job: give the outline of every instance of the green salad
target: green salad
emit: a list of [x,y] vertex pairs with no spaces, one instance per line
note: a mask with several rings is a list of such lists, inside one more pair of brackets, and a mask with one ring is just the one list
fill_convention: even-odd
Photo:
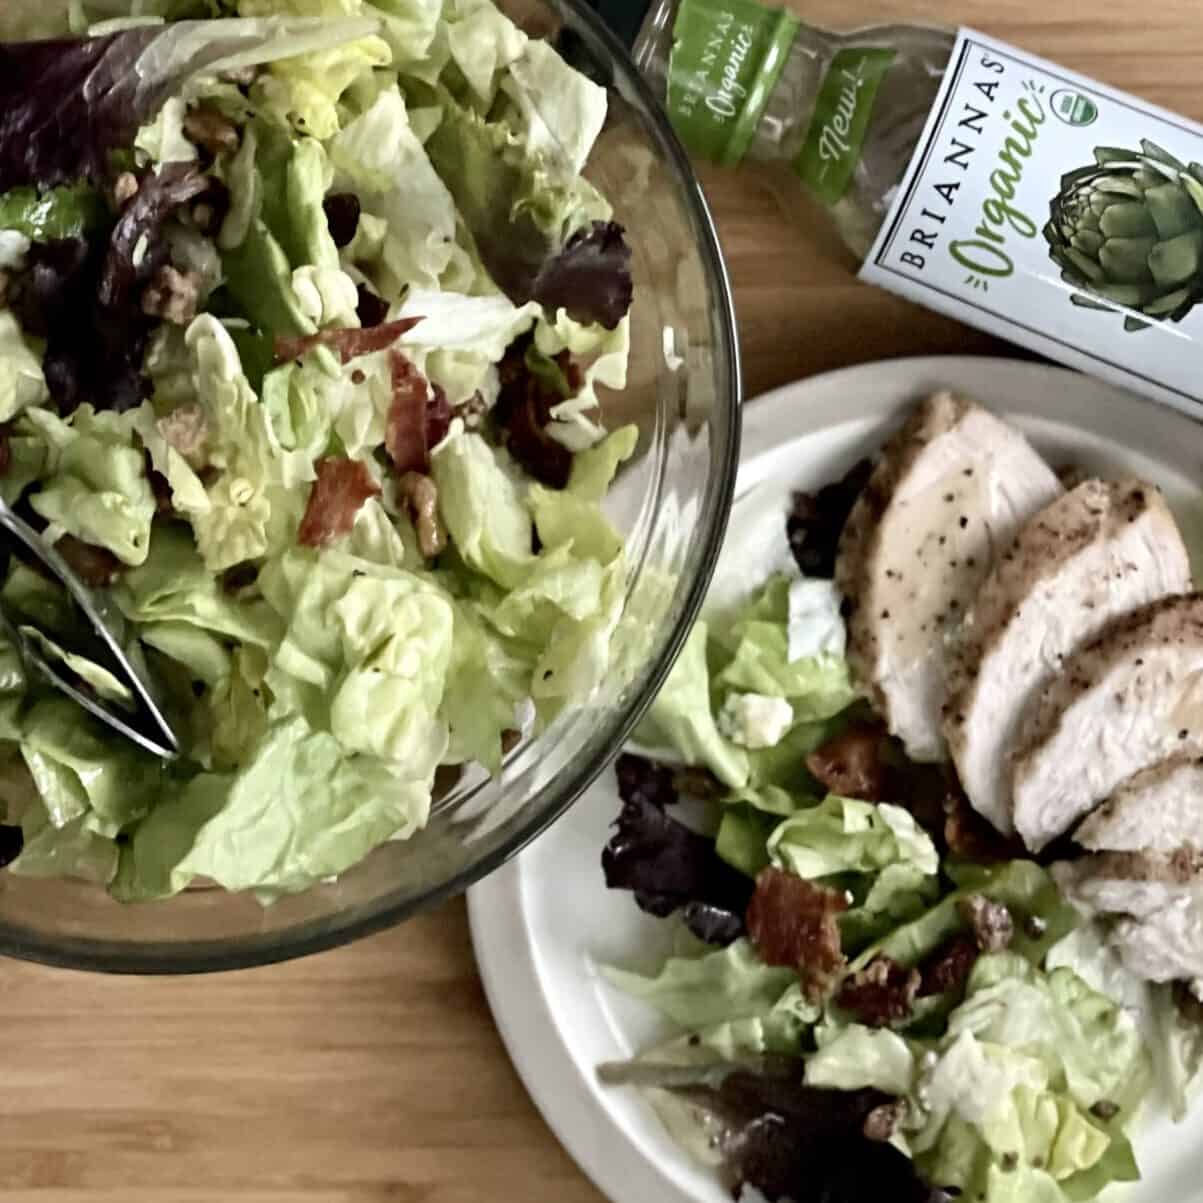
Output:
[[[606,93],[483,0],[107,0],[66,5],[61,20],[44,4],[5,4],[0,61],[0,492],[97,592],[131,653],[160,685],[184,754],[167,765],[124,741],[26,669],[15,645],[0,645],[0,862],[10,874],[85,877],[125,902],[167,897],[199,879],[269,899],[338,876],[383,842],[408,837],[427,822],[435,779],[472,763],[496,773],[512,743],[589,698],[605,677],[628,578],[623,543],[600,509],[613,476],[635,449],[636,431],[601,426],[598,389],[624,387],[631,292],[628,249],[606,201],[580,174],[606,116]],[[63,592],[15,553],[4,562],[0,605],[6,618],[81,683],[117,706],[129,700]]]
[[[628,1062],[601,1066],[604,1082],[642,1087],[675,1137],[704,1163],[717,1167],[734,1193],[751,1186],[770,1200],[915,1203],[1073,1203],[1140,1176],[1130,1137],[1135,1117],[1153,1101],[1181,1117],[1203,1053],[1199,1005],[1175,989],[1138,982],[1064,899],[1047,868],[976,816],[944,766],[913,764],[851,687],[840,595],[796,514],[789,517],[795,564],[778,504],[763,522],[737,523],[728,541],[741,564],[720,568],[707,610],[616,772],[623,807],[601,861],[610,888],[632,891],[639,908],[673,925],[673,953],[654,972],[607,966],[608,983],[663,1014],[666,1038]],[[749,590],[749,557],[758,555],[761,584]]]

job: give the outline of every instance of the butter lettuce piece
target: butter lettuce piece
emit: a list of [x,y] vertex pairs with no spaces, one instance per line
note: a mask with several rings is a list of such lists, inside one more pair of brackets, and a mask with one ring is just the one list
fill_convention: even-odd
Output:
[[327,617],[341,628],[343,661],[348,667],[331,701],[331,729],[345,750],[370,754],[401,765],[416,779],[431,775],[447,749],[447,727],[438,717],[452,645],[453,611],[448,601],[409,573],[388,579],[354,576]]
[[383,91],[367,111],[351,122],[329,142],[328,150],[336,171],[336,187],[348,187],[358,195],[364,210],[388,223],[381,250],[381,262],[395,283],[392,292],[399,292],[403,284],[436,290],[457,252],[457,224],[455,203],[409,123],[405,102],[398,90]]
[[60,534],[65,531],[86,542],[106,548],[124,563],[135,566],[144,562],[149,548],[151,523],[155,510],[154,498],[145,474],[141,450],[133,445],[130,420],[111,412],[96,413],[90,405],[81,405],[66,422],[42,410],[29,411],[27,418],[36,422],[51,451],[48,461],[54,470],[45,487],[32,497],[32,506]]
[[315,478],[314,462],[324,454],[330,442],[335,416],[331,411],[332,381],[315,356],[309,355],[300,363],[290,362],[265,373],[261,390],[261,403],[266,422],[266,430],[281,484],[287,487],[308,483]]
[[6,873],[33,878],[70,878],[107,886],[116,871],[119,850],[113,839],[97,834],[81,817],[60,826],[54,825],[46,808],[38,801],[23,808],[20,818],[23,840],[22,852],[6,869]]
[[49,395],[41,367],[41,358],[27,342],[11,310],[0,310],[0,422],[8,422],[28,407],[42,405],[48,400]]
[[230,674],[232,661],[231,655],[224,642],[203,628],[181,621],[164,621],[143,625],[139,631],[139,637],[143,643],[185,667],[195,679],[211,687],[217,685]]
[[250,220],[243,239],[235,247],[223,251],[222,260],[229,292],[254,326],[270,334],[303,335],[314,333],[316,326],[304,310],[292,286],[291,267],[287,256],[261,217]]
[[805,1078],[807,1085],[842,1090],[872,1088],[903,1098],[913,1091],[917,1066],[915,1053],[905,1038],[886,1028],[870,1028],[855,1023],[835,1030],[806,1061]]
[[23,720],[21,752],[53,824],[60,827],[82,817],[89,830],[111,838],[146,813],[163,784],[162,763],[125,742],[112,740],[107,729],[83,714],[78,706],[65,698],[55,697],[37,702]]
[[1014,915],[1039,919],[1043,928],[1027,930],[1022,922],[1017,924],[1010,950],[1039,965],[1051,947],[1076,927],[1079,921],[1072,907],[1065,902],[1048,872],[1033,861],[1015,860],[991,866],[975,866],[958,874],[958,888],[920,916],[899,926],[860,954],[853,963],[853,968],[861,968],[877,954],[885,955],[907,967],[915,966],[949,937],[965,927],[958,908],[960,898],[976,893],[1007,905]]
[[134,699],[129,687],[105,666],[83,655],[71,651],[50,638],[37,628],[22,624],[18,629],[20,633],[28,642],[32,643],[51,666],[60,665],[90,686],[98,694],[103,698],[123,704],[132,704]]
[[1019,955],[1004,953],[981,957],[969,977],[966,999],[949,1018],[949,1038],[970,1031],[977,1039],[1021,1050],[1045,1063],[1054,1089],[1067,1093],[1080,1108],[1087,1109],[1104,1100],[1130,1113],[1149,1086],[1151,1075],[1143,1041],[1134,1019],[1119,1005],[1093,989],[1068,967],[1043,973]]
[[699,621],[693,628],[668,677],[636,733],[638,743],[651,748],[672,747],[688,763],[706,766],[730,789],[740,790],[748,782],[749,764],[746,751],[725,739],[719,731],[711,710],[710,677],[707,656],[708,626]]
[[178,529],[165,528],[156,532],[146,564],[123,575],[113,592],[115,602],[128,619],[139,624],[181,624],[265,649],[274,646],[283,628],[281,622],[264,601],[242,601],[226,593],[218,580],[207,568],[186,532]]
[[264,596],[288,624],[265,678],[274,698],[273,715],[302,713],[313,728],[329,728],[347,751],[366,753],[396,763],[416,779],[431,775],[447,749],[448,731],[439,714],[452,648],[453,611],[450,602],[435,585],[407,571],[365,561],[335,550],[318,554],[298,548],[267,564],[259,579]]
[[425,567],[412,523],[405,514],[392,515],[377,498],[369,498],[360,508],[345,546],[348,554],[382,566],[400,569],[415,570]]
[[480,435],[455,427],[431,456],[431,473],[438,488],[438,510],[464,563],[504,588],[514,588],[525,580],[536,560],[531,550],[533,525],[523,500],[521,484],[500,455]]
[[605,497],[621,465],[634,454],[639,438],[639,428],[631,423],[612,432],[605,439],[586,450],[579,452],[574,458],[567,490],[574,497],[600,504]]
[[682,1027],[695,1030],[736,1020],[760,1016],[770,1012],[798,982],[794,970],[765,966],[747,940],[740,939],[725,948],[697,957],[670,957],[656,976],[650,977],[609,966],[603,967],[603,973],[610,983],[625,993],[647,1002]]
[[524,33],[489,0],[452,0],[444,6],[445,31],[451,59],[484,109],[488,110],[496,96],[500,73],[510,66],[522,53],[528,39]]
[[517,712],[520,704],[529,694],[532,670],[531,659],[522,656],[481,622],[467,604],[455,604],[451,652],[442,704],[442,716],[449,729],[449,741],[443,761],[452,764],[476,761],[493,773],[500,771],[502,759],[501,735],[504,731],[517,728]]
[[429,807],[429,783],[403,778],[372,757],[347,757],[332,734],[311,731],[301,718],[293,716],[270,726],[245,766],[236,775],[202,774],[173,796],[164,798],[137,828],[122,854],[112,893],[125,902],[162,897],[179,892],[197,877],[208,878],[231,891],[252,890],[295,893],[348,870],[385,840],[409,836],[425,822]]
[[264,678],[267,667],[267,656],[259,649],[247,647],[238,649],[232,657],[229,671],[214,687],[208,699],[212,725],[209,736],[209,752],[213,767],[219,770],[232,770],[249,761],[252,752],[264,736],[268,725]]
[[251,98],[258,108],[289,124],[299,132],[324,140],[336,134],[340,127],[338,104],[342,96],[362,77],[391,63],[392,55],[389,43],[374,35],[341,45],[277,61],[257,80],[251,91]]
[[513,105],[513,113],[507,120],[523,139],[531,152],[560,160],[570,172],[580,173],[605,122],[608,104],[605,89],[567,65],[549,43],[535,39],[526,41],[519,55],[512,60],[500,82],[500,90]]
[[210,315],[201,315],[189,326],[185,340],[193,357],[193,377],[198,400],[204,411],[208,430],[207,457],[210,465],[220,470],[219,478],[206,490],[210,508],[189,514],[205,566],[214,574],[243,561],[259,558],[285,546],[295,534],[307,491],[296,478],[305,475],[312,479],[312,465],[305,462],[303,452],[285,456],[269,424],[269,412],[254,393],[242,370],[240,358],[228,331]]
[[924,874],[935,875],[940,859],[931,838],[918,826],[910,813],[899,806],[865,802],[831,795],[815,807],[802,810],[778,825],[768,840],[767,850],[775,866],[804,878],[813,879],[849,872],[871,874],[899,863],[912,864]]
[[183,121],[186,111],[186,103],[183,97],[173,96],[168,98],[154,119],[140,128],[134,140],[135,149],[144,152],[152,162],[158,165],[177,162],[193,162],[198,158],[196,147],[183,133]]
[[826,652],[790,660],[790,581],[780,576],[772,579],[734,623],[725,639],[732,657],[719,674],[716,683],[721,689],[755,693],[787,699],[791,704],[797,721],[811,722],[829,718],[847,708],[856,697],[846,659]]

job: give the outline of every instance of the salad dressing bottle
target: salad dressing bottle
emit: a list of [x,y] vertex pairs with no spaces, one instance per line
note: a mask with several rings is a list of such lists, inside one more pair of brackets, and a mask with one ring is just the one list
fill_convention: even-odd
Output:
[[862,261],[860,277],[985,330],[1203,417],[1203,373],[1198,372],[1203,315],[1203,221],[1203,127],[973,31],[891,23],[840,34],[808,25],[792,13],[747,0],[621,0],[592,0],[600,15],[629,47],[636,65],[657,91],[681,140],[694,155],[728,167],[752,167],[769,178],[786,214],[799,211],[799,189],[804,189],[828,211],[841,238]]

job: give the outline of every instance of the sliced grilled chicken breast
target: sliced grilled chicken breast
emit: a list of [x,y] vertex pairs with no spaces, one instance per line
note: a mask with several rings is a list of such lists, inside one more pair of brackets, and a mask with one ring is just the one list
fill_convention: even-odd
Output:
[[1095,851],[1142,851],[1171,852],[1187,846],[1203,848],[1203,762],[1193,758],[1175,758],[1136,775],[1119,787],[1106,802],[1085,819],[1073,836],[1082,847]]
[[1055,677],[1067,655],[1099,633],[1113,619],[1160,598],[1190,589],[1190,567],[1186,550],[1170,510],[1155,487],[1131,479],[1113,483],[1089,479],[1057,499],[1026,523],[1010,548],[997,559],[982,584],[950,650],[944,730],[960,779],[973,806],[1002,832],[1011,834],[1010,762],[1023,717],[1037,693]]
[[1203,755],[1203,595],[1192,594],[1160,600],[1110,624],[1096,639],[1066,658],[1061,673],[1042,690],[1021,731],[1014,763],[1012,815],[1016,829],[1029,848],[1038,850],[1073,826],[1130,777],[1175,755]]
[[1197,891],[1194,895],[1158,909],[1143,919],[1125,918],[1116,923],[1109,934],[1109,942],[1116,950],[1125,966],[1138,977],[1152,982],[1165,982],[1203,977],[1203,891]]
[[941,760],[946,754],[941,715],[946,696],[945,636],[960,621],[996,554],[1010,544],[1021,524],[1061,492],[1056,476],[1020,434],[976,404],[944,392],[925,400],[889,443],[844,528],[836,566],[836,582],[849,605],[849,659],[859,683],[915,761]]
[[1158,982],[1203,975],[1203,850],[1188,845],[1171,852],[1101,852],[1053,868],[1054,876],[1065,895],[1075,906],[1093,915],[1114,918],[1106,936],[1128,969],[1142,979]]
[[1166,852],[1099,852],[1053,866],[1053,874],[1065,897],[1081,910],[1092,915],[1123,915],[1143,919],[1163,908],[1190,898],[1203,883],[1203,852],[1189,845]]

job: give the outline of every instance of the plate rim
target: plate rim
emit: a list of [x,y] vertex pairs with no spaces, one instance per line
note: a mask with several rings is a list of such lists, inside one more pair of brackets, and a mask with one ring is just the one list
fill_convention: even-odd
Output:
[[[597,1104],[565,1039],[547,997],[523,910],[522,854],[469,890],[467,900],[470,934],[477,967],[498,1033],[527,1094],[563,1149],[602,1195],[616,1203],[699,1203],[699,1196],[673,1179],[663,1167],[650,1160]],[[816,422],[811,432],[901,408],[942,376],[980,370],[985,380],[1002,375],[1021,392],[1026,379],[1047,393],[1050,384],[1062,379],[1070,392],[1069,409],[1090,390],[1091,402],[1114,412],[1119,406],[1152,407],[1169,427],[1199,427],[1201,423],[1174,408],[1064,367],[1007,356],[931,355],[874,360],[807,377],[758,395],[744,402],[741,462],[735,497],[743,496],[775,473],[770,469],[757,474],[756,463],[769,459],[774,449],[808,433],[773,420],[783,406],[800,403],[807,393],[819,394],[845,386],[851,391],[892,368],[900,376],[896,399],[848,405],[839,422]],[[1050,416],[1017,395],[1011,411],[1037,417]]]

